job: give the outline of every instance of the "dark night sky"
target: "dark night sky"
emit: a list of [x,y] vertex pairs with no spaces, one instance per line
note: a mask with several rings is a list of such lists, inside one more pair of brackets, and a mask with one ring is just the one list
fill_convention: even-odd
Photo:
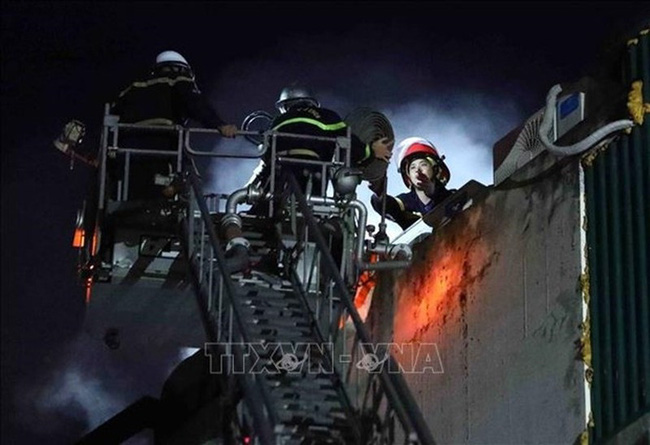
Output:
[[[357,106],[373,106],[391,118],[398,140],[410,136],[424,136],[436,142],[452,167],[452,186],[459,187],[470,177],[491,184],[491,144],[543,106],[547,90],[556,83],[574,81],[587,74],[595,74],[611,43],[633,36],[650,18],[650,8],[638,2],[459,3],[389,2],[325,3],[313,2],[165,3],[77,2],[17,3],[4,1],[2,9],[2,443],[70,443],[87,429],[83,403],[73,395],[58,393],[59,403],[39,404],[66,348],[82,322],[83,308],[81,288],[75,285],[75,253],[70,245],[76,215],[91,173],[80,163],[71,171],[67,160],[51,143],[66,122],[75,117],[89,125],[88,145],[96,144],[104,103],[111,100],[136,74],[148,69],[158,52],[171,48],[183,54],[193,67],[199,84],[226,120],[239,124],[248,113],[259,108],[271,112],[281,87],[296,80],[309,84],[325,105],[345,114]],[[228,164],[221,170],[213,163],[207,176],[211,185],[228,191],[238,188],[253,166]],[[395,175],[388,186],[400,192]],[[90,386],[89,380],[71,384]]]

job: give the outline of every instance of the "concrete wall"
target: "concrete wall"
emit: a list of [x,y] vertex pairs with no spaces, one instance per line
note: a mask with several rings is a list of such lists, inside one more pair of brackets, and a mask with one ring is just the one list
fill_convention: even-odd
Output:
[[520,184],[504,183],[486,197],[416,246],[414,264],[409,270],[382,275],[369,320],[376,341],[435,343],[443,366],[443,373],[409,374],[405,376],[437,443],[447,444],[550,444],[573,443],[585,427],[586,400],[583,367],[577,349],[583,312],[579,281],[581,269],[579,182],[577,162],[557,164],[551,155],[543,153],[519,174]]

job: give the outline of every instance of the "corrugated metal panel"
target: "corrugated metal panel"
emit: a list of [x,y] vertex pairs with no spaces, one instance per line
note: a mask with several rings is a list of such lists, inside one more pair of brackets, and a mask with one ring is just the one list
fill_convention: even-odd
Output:
[[[633,128],[631,134],[622,136],[585,167],[585,188],[587,208],[587,235],[588,251],[593,379],[591,391],[594,426],[590,435],[591,443],[601,443],[610,438],[650,410],[650,321],[648,279],[650,272],[648,261],[648,222],[650,198],[650,115],[646,114],[644,124]],[[650,61],[649,36],[646,30],[628,43],[628,56],[623,69],[626,83],[643,80],[644,103],[650,103]]]

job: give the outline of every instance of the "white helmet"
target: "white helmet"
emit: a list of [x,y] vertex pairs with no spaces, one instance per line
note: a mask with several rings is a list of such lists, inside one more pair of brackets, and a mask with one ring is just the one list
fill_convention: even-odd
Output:
[[168,50],[169,51],[164,51],[158,54],[156,58],[156,64],[170,63],[184,65],[189,68],[189,64],[185,58],[179,53],[174,51]]
[[152,70],[152,75],[168,75],[173,72],[179,74],[185,75],[191,78],[195,78],[193,72],[186,59],[182,55],[177,52],[168,50],[169,51],[164,51],[158,54],[156,58],[156,62]]

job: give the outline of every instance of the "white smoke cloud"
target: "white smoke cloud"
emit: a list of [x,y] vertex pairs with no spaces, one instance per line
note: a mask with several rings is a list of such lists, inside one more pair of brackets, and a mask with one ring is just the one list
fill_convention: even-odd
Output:
[[[77,440],[103,423],[145,395],[149,395],[158,398],[165,378],[191,351],[180,350],[175,354],[154,357],[145,353],[136,357],[114,356],[118,352],[108,349],[101,341],[93,340],[83,333],[65,346],[37,376],[26,377],[20,384],[14,402],[18,416],[24,427],[39,434],[57,437],[64,435],[73,436],[70,440]],[[124,442],[131,445],[150,444],[150,431],[145,431]],[[79,431],[66,431],[66,426],[60,422],[62,418],[78,420],[75,424]]]
[[[384,114],[390,121],[396,137],[396,146],[399,141],[412,136],[422,137],[434,143],[450,169],[451,178],[447,188],[458,189],[471,180],[475,180],[485,185],[493,184],[492,147],[495,142],[518,123],[520,119],[513,106],[500,104],[495,100],[474,98],[462,98],[455,103],[444,107],[434,102],[428,103],[422,100],[399,105],[389,104],[374,108]],[[257,160],[231,159],[215,159],[210,164],[210,179],[207,183],[206,192],[230,193],[244,185],[257,164]],[[398,153],[394,153],[388,171],[388,192],[394,195],[407,191],[400,176],[397,172],[397,159]],[[217,151],[233,153],[253,153],[255,149],[254,145],[242,139],[232,141],[222,141],[217,144]],[[369,206],[371,193],[363,183],[358,189],[358,196],[369,208],[369,223],[378,226],[381,217]],[[324,105],[336,104],[331,108],[351,111],[354,107],[349,100],[332,94],[322,94]],[[397,225],[389,221],[387,229],[390,237],[393,238],[402,231]]]
[[[492,159],[492,146],[504,132],[504,123],[513,126],[517,118],[507,107],[503,110],[499,122],[494,122],[492,118],[495,105],[490,106],[482,105],[467,109],[463,105],[468,100],[462,100],[455,104],[444,107],[434,102],[419,101],[395,106],[387,105],[382,111],[391,122],[396,138],[396,145],[403,139],[414,136],[424,138],[432,142],[437,148],[440,154],[445,156],[445,160],[451,172],[451,177],[447,188],[458,189],[471,180],[475,180],[485,185],[493,184]],[[398,153],[394,152],[388,172],[388,193],[394,195],[407,191],[397,170]],[[398,225],[389,221],[387,227],[389,238],[394,239],[401,231]],[[362,186],[359,190],[359,198],[369,205],[371,194],[367,188]],[[370,210],[369,223],[378,226],[381,216]]]
[[[32,380],[41,380],[42,385],[33,385],[33,381],[23,383],[29,388],[24,391],[18,391],[15,403],[19,413],[19,418],[31,429],[36,429],[38,433],[51,434],[58,430],[59,426],[55,420],[59,412],[68,411],[82,411],[83,419],[88,430],[98,425],[125,406],[127,400],[124,395],[114,391],[109,391],[106,387],[107,382],[93,369],[99,364],[86,358],[84,341],[76,340],[67,346],[62,355],[58,356],[52,365],[41,372],[39,377]],[[34,422],[35,418],[43,421]]]
[[49,385],[41,390],[35,399],[36,407],[40,413],[65,409],[72,404],[80,404],[85,410],[87,424],[92,427],[98,425],[127,404],[123,396],[110,391],[106,386],[106,382],[101,380],[97,377],[89,375],[87,371],[82,370],[79,366],[71,366],[54,375]]
[[[451,103],[447,102],[444,106],[434,101],[419,100],[397,105],[389,104],[373,108],[385,114],[390,121],[396,137],[396,146],[399,141],[411,136],[424,137],[435,144],[450,169],[452,175],[447,188],[458,189],[472,179],[486,185],[493,184],[492,149],[494,143],[521,120],[513,105],[476,94],[471,96],[461,97]],[[211,162],[210,179],[207,183],[206,191],[225,193],[230,193],[244,185],[257,164],[256,160],[232,159],[218,159]],[[394,195],[407,191],[397,170],[397,159],[398,153],[394,153],[388,172],[388,192]],[[216,146],[220,152],[253,153],[256,147],[242,139],[232,141],[221,141]],[[350,100],[330,93],[320,94],[323,104],[334,109],[352,111],[355,107]],[[369,207],[369,223],[378,226],[381,217],[370,207],[371,192],[364,184],[358,188],[359,199]],[[389,220],[387,230],[390,237],[395,238],[402,230]]]
[[[238,124],[250,112],[261,109],[273,114],[275,101],[282,87],[297,81],[311,87],[323,106],[335,110],[343,117],[358,107],[369,107],[386,115],[392,123],[397,142],[408,137],[417,136],[431,140],[445,157],[451,172],[450,188],[459,188],[472,179],[487,185],[492,184],[492,145],[525,118],[515,100],[504,100],[502,92],[484,93],[476,89],[458,88],[461,71],[442,54],[431,52],[423,53],[414,36],[412,41],[398,29],[377,29],[370,25],[360,25],[360,29],[352,30],[340,36],[341,44],[334,50],[316,36],[301,36],[300,40],[279,41],[277,47],[254,59],[243,59],[230,64],[213,84],[214,101]],[[209,164],[205,192],[230,193],[246,183],[258,162],[248,160],[217,159]],[[397,172],[395,152],[388,174],[388,192],[394,195],[406,190]],[[219,149],[251,152],[253,145],[239,138],[235,141],[222,141],[217,144]],[[359,198],[369,207],[369,223],[377,225],[380,217],[370,208],[370,192],[363,184],[358,190]],[[389,222],[389,234],[392,238],[402,230],[396,224]],[[377,37],[383,42],[378,53]],[[320,54],[316,61],[312,54]]]
[[[360,70],[349,70],[358,60],[353,57],[324,52],[317,65],[301,66],[299,62],[310,63],[315,46],[305,39],[289,60],[287,53],[270,53],[265,57],[232,63],[215,83],[214,102],[226,120],[239,124],[249,112],[261,109],[273,113],[273,105],[281,88],[295,80],[311,84],[323,106],[336,110],[343,117],[359,106],[370,107],[385,114],[391,122],[398,142],[407,137],[417,136],[431,140],[445,157],[451,172],[450,188],[459,188],[472,178],[486,185],[492,184],[492,145],[523,119],[513,102],[504,103],[500,98],[464,90],[455,94],[429,81],[425,72],[408,70],[410,64],[406,54],[401,51],[399,64],[369,62]],[[101,354],[88,354],[89,345],[79,339],[62,355],[62,359],[43,380],[45,384],[23,392],[17,404],[30,428],[40,428],[46,433],[56,430],[56,413],[71,410],[81,411],[87,433],[145,394],[142,376],[132,376]],[[258,161],[249,159],[203,158],[197,161],[203,176],[205,192],[228,194],[246,184]],[[224,153],[253,154],[256,150],[255,146],[242,138],[228,140],[211,138],[197,141],[194,149]],[[388,192],[394,195],[406,190],[398,173],[395,154],[388,171]],[[364,183],[358,189],[358,197],[369,209],[369,223],[378,226],[381,217],[370,207],[370,191]],[[185,355],[160,358],[161,369],[170,371]],[[395,224],[388,221],[387,233],[393,240],[402,230]],[[148,391],[157,398],[160,388]],[[45,419],[37,423],[32,419]],[[331,76],[336,71],[340,76]]]

